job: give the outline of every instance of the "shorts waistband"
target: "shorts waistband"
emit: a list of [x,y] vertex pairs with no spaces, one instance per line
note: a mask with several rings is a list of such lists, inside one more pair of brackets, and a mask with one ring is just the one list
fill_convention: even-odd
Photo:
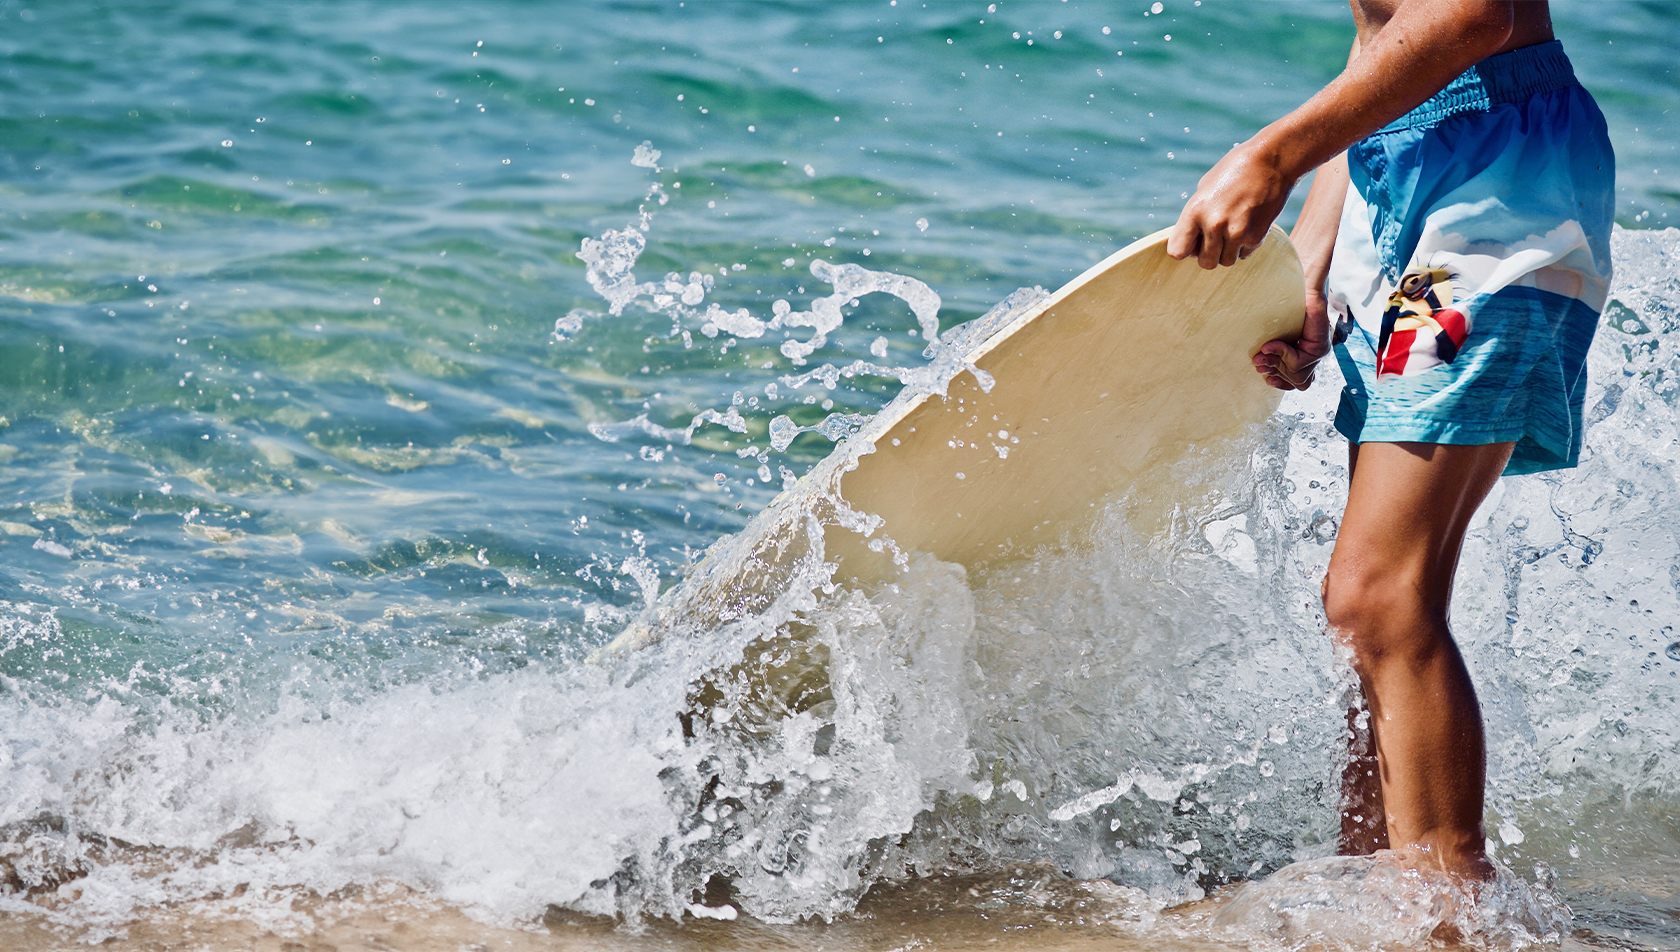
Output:
[[1380,131],[1387,132],[1430,125],[1464,112],[1486,111],[1499,104],[1523,102],[1533,96],[1566,88],[1575,84],[1575,73],[1560,41],[1553,40],[1488,57],[1457,77],[1439,92]]

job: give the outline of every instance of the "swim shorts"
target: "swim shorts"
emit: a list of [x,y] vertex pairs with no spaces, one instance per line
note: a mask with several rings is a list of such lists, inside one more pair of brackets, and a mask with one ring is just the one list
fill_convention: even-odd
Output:
[[1573,467],[1580,454],[1586,355],[1606,300],[1611,272],[1609,241],[1613,209],[1614,159],[1603,116],[1578,81],[1560,43],[1553,41],[1486,58],[1411,112],[1348,149],[1349,187],[1327,285],[1337,358],[1347,379],[1335,423],[1352,442],[1516,443],[1507,475]]

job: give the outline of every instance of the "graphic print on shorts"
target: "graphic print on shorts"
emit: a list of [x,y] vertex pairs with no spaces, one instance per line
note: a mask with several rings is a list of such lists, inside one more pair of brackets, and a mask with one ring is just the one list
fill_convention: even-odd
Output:
[[1377,379],[1415,374],[1454,361],[1469,334],[1469,321],[1462,312],[1454,309],[1452,276],[1443,268],[1409,270],[1389,298],[1382,320],[1377,352]]

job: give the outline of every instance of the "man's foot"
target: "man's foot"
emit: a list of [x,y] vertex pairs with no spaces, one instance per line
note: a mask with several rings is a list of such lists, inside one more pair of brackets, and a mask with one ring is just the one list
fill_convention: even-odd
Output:
[[1385,850],[1365,856],[1335,856],[1293,863],[1262,880],[1251,881],[1228,896],[1212,921],[1215,930],[1234,932],[1246,937],[1263,936],[1290,944],[1327,941],[1332,946],[1365,947],[1421,947],[1433,940],[1464,942],[1471,936],[1495,939],[1487,945],[1526,945],[1538,941],[1556,941],[1568,925],[1568,909],[1548,889],[1531,885],[1480,858],[1489,875],[1483,879],[1449,873],[1413,854]]

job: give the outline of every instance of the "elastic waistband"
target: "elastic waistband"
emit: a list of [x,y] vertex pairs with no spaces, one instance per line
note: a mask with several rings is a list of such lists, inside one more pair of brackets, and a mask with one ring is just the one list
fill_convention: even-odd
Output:
[[1381,130],[1385,132],[1434,124],[1459,113],[1488,110],[1499,104],[1523,102],[1533,96],[1566,88],[1575,84],[1575,74],[1560,41],[1553,40],[1488,57],[1470,68],[1429,99]]

